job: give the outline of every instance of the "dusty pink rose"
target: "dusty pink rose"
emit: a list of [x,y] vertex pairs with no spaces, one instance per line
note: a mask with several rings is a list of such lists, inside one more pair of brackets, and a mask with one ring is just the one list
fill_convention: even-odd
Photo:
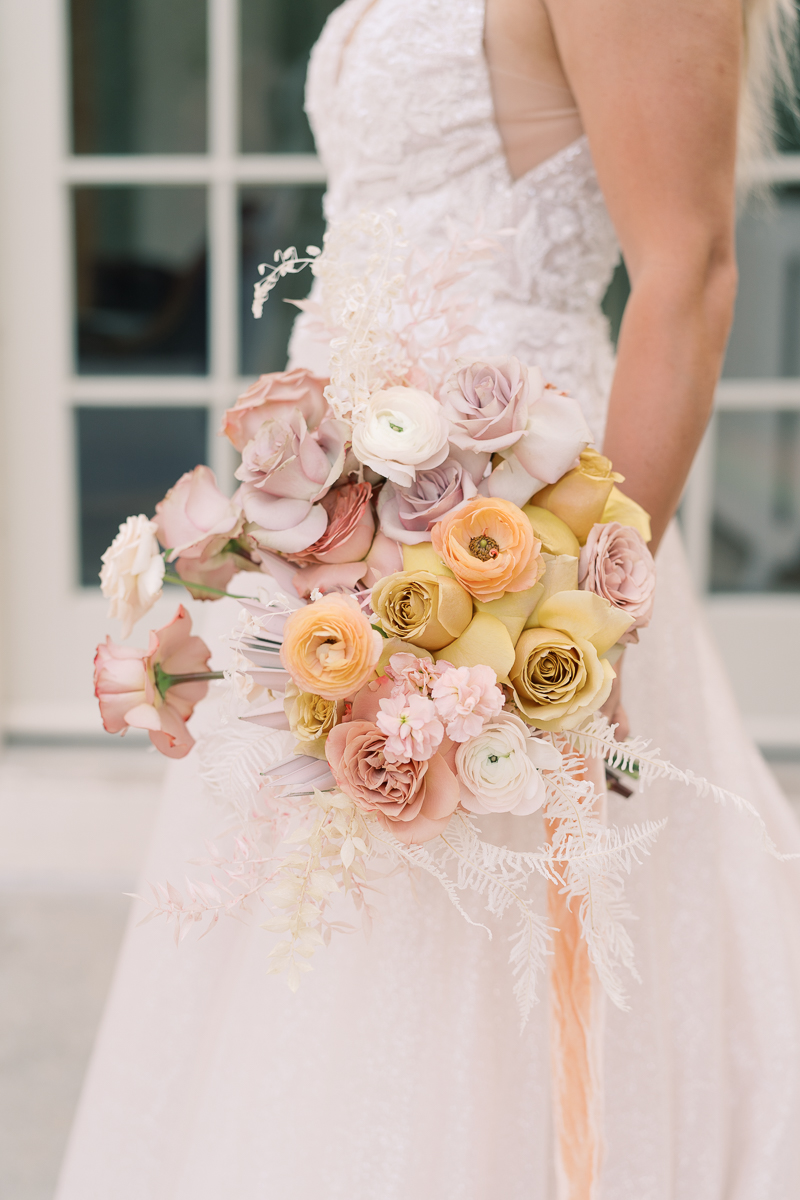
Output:
[[328,517],[328,524],[322,538],[302,552],[292,556],[292,560],[302,565],[317,563],[337,564],[359,562],[365,557],[373,542],[375,522],[371,504],[372,485],[368,482],[342,485],[328,492],[320,502]]
[[509,448],[521,438],[527,425],[529,408],[541,395],[543,383],[539,368],[528,368],[512,355],[475,360],[457,359],[457,368],[445,385],[443,392],[446,412],[452,424],[451,442],[465,449],[489,454]]
[[243,526],[243,515],[239,504],[225,496],[219,489],[213,471],[205,465],[200,465],[190,472],[185,473],[157,505],[154,521],[160,543],[170,551],[167,561],[172,562],[179,557],[186,559],[207,559],[221,552],[228,542],[237,537]]
[[111,733],[124,733],[130,727],[146,729],[152,742],[161,753],[173,758],[183,758],[195,744],[185,725],[195,706],[206,694],[208,683],[201,681],[177,684],[166,688],[163,697],[158,686],[159,679],[164,683],[163,677],[207,672],[211,651],[199,637],[191,636],[191,618],[181,605],[173,620],[159,631],[151,631],[147,650],[116,645],[110,638],[97,647],[94,676],[95,687],[105,730]]
[[581,551],[579,563],[579,587],[603,597],[617,608],[634,617],[634,622],[620,639],[624,643],[638,641],[638,629],[645,627],[651,618],[655,594],[656,573],[654,559],[640,533],[633,528],[611,522],[593,526]]
[[323,391],[329,380],[320,378],[303,368],[299,368],[286,372],[277,372],[263,375],[239,397],[234,407],[226,411],[220,432],[226,435],[240,453],[266,420],[288,418],[297,410],[303,415],[309,429],[316,429],[328,410]]
[[412,759],[424,761],[432,757],[442,742],[444,735],[444,726],[438,717],[435,705],[431,700],[418,694],[401,694],[381,700],[376,721],[377,727],[388,737],[383,751],[388,762],[398,762]]
[[432,525],[473,497],[477,490],[471,475],[461,463],[451,457],[439,466],[425,471],[419,471],[412,485],[404,487],[387,482],[381,490],[377,507],[382,530],[389,537],[406,544],[416,544],[429,540]]
[[447,736],[452,741],[460,743],[477,736],[483,728],[485,722],[493,720],[500,714],[504,704],[504,694],[497,684],[497,678],[494,669],[484,665],[456,668],[442,661],[439,665],[438,676],[433,685],[431,691],[437,713],[445,723]]
[[431,657],[420,658],[413,654],[400,652],[391,656],[386,669],[386,674],[395,686],[393,694],[398,692],[428,695],[432,686],[438,676],[435,662]]
[[326,753],[329,765],[339,787],[364,811],[376,813],[386,829],[405,844],[427,841],[443,832],[458,804],[460,788],[455,775],[440,753],[425,761],[389,762],[385,754],[386,737],[373,721],[353,720],[335,727],[328,736]]

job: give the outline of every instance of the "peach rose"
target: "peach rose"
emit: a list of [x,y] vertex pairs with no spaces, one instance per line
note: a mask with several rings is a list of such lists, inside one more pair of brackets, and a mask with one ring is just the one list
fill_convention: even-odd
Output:
[[305,550],[289,556],[292,561],[302,565],[317,563],[334,564],[360,562],[366,555],[372,544],[375,528],[375,521],[371,505],[372,485],[368,482],[343,485],[331,490],[320,502],[328,517],[328,524],[324,535]]
[[111,733],[125,733],[129,727],[146,729],[154,746],[167,757],[180,758],[188,754],[194,742],[185,725],[195,706],[206,694],[208,683],[201,680],[172,684],[169,677],[206,673],[211,652],[200,637],[191,636],[192,620],[182,605],[170,623],[158,631],[151,631],[147,650],[116,645],[110,638],[97,647],[94,676],[95,689],[105,730]]
[[263,422],[269,419],[287,418],[299,410],[305,418],[309,429],[315,429],[326,414],[327,404],[322,393],[329,380],[315,376],[303,367],[289,371],[264,374],[238,398],[234,407],[226,411],[220,433],[226,435],[239,453],[253,437]]
[[369,620],[352,597],[332,593],[292,613],[286,621],[280,656],[282,664],[300,689],[330,700],[339,700],[351,696],[361,688],[373,674],[382,649],[382,636],[371,627]]
[[501,598],[507,592],[522,591],[534,586],[544,571],[540,542],[534,536],[529,519],[517,506],[506,500],[478,496],[432,527],[432,546],[459,582],[475,599],[488,602]]
[[388,762],[385,755],[387,737],[372,721],[354,720],[335,727],[329,735],[326,745],[328,763],[339,787],[364,811],[375,812],[385,828],[405,844],[425,842],[443,832],[457,806],[460,792],[458,781],[441,754],[437,753],[425,761]]

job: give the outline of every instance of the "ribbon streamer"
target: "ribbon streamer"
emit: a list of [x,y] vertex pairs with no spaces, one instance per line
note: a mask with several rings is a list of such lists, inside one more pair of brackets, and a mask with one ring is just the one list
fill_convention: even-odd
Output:
[[[569,908],[566,896],[553,881],[548,883],[548,911],[550,924],[555,929],[550,967],[551,1068],[556,1151],[556,1168],[559,1200],[598,1200],[599,1177],[603,1151],[603,1113],[602,1058],[604,995],[589,959],[587,945],[581,934],[578,910]],[[589,779],[605,803],[606,788],[602,759],[586,759],[580,777]],[[558,820],[547,823],[548,838],[552,841]],[[565,873],[569,866],[564,863],[558,873]]]

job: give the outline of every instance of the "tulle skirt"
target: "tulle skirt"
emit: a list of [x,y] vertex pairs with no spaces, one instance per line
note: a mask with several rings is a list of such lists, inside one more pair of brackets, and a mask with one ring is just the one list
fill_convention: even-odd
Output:
[[[190,937],[177,948],[166,926],[130,924],[63,1168],[57,1200],[439,1200],[553,1200],[547,986],[522,1036],[511,992],[508,929],[495,927],[493,938],[465,923],[433,880],[397,877],[381,885],[380,916],[368,940],[358,928],[318,953],[296,996],[267,970],[271,936],[252,923],[227,920],[202,941]],[[674,784],[659,782],[631,799],[609,796],[609,821],[620,824],[669,817],[651,856],[627,880],[640,981],[630,980],[628,1012],[607,1006],[605,1034],[605,1153],[602,1200],[787,1200],[800,1194],[800,865],[767,856],[749,819]],[[800,851],[800,829],[745,730],[692,593],[677,533],[671,529],[659,554],[659,590],[655,620],[626,658],[624,694],[634,732],[650,737],[666,757],[754,801],[782,851]],[[180,882],[222,818],[201,788],[194,756],[171,766],[145,877]],[[532,848],[543,840],[541,817],[483,819],[485,837]],[[359,923],[345,904],[339,916]]]

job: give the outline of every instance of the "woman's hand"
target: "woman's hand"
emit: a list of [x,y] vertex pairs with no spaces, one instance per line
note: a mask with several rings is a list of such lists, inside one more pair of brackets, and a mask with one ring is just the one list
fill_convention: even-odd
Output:
[[604,450],[626,479],[624,490],[651,513],[655,547],[677,506],[692,461],[709,416],[732,315],[736,286],[734,246],[734,176],[742,35],[742,0],[545,0],[560,57],[581,114],[602,190],[621,244],[632,287],[621,330]]

